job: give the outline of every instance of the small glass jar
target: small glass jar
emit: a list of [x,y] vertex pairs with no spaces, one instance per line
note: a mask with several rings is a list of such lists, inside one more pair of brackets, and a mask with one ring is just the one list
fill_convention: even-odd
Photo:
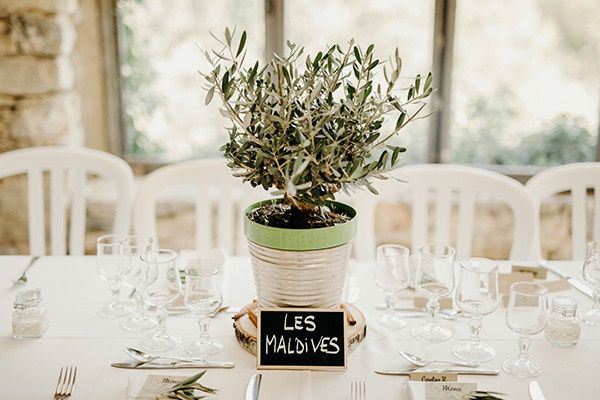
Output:
[[48,327],[47,311],[42,300],[42,294],[40,289],[35,289],[21,292],[17,294],[13,305],[14,309],[12,320],[12,327],[14,338],[36,338],[40,337],[44,334]]
[[547,325],[545,329],[545,335],[549,342],[558,347],[566,347],[575,345],[579,342],[581,331],[581,322],[577,312],[578,303],[574,298],[567,296],[557,296],[552,300],[551,311],[548,317]]

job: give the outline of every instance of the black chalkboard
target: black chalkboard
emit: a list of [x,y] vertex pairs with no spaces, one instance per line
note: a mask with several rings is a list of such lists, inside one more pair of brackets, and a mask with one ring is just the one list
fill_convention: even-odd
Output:
[[257,368],[262,369],[346,369],[345,310],[281,308],[281,309],[260,310],[258,318],[258,337]]

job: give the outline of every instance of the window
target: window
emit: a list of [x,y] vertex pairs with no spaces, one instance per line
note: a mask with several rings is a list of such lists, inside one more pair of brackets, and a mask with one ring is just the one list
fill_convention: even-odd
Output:
[[403,76],[407,82],[417,74],[433,70],[438,90],[433,106],[434,116],[411,125],[398,140],[408,147],[407,162],[445,161],[479,165],[544,166],[596,159],[600,109],[600,10],[598,0],[551,0],[491,2],[482,3],[475,0],[425,0],[417,2],[394,0],[363,1],[355,0],[220,0],[113,0],[117,11],[116,29],[119,62],[121,122],[125,154],[130,161],[170,162],[188,158],[219,155],[218,147],[226,139],[225,122],[214,104],[206,108],[197,69],[207,68],[203,55],[196,47],[211,48],[215,44],[208,32],[222,33],[225,25],[248,31],[249,58],[263,60],[267,49],[281,49],[286,39],[305,46],[311,51],[332,43],[343,44],[353,37],[361,44],[375,43],[378,57],[385,58],[398,47],[405,62]]
[[600,9],[596,0],[571,1],[567,0],[480,2],[473,0],[461,0],[457,5],[452,78],[450,138],[450,161],[461,163],[547,166],[579,161],[594,161],[596,153],[595,147],[600,105],[600,66],[598,62],[600,35]]
[[248,57],[261,58],[264,53],[264,19],[263,4],[261,0],[230,0],[217,2],[209,0],[121,0],[117,3],[123,127],[125,136],[125,152],[132,160],[148,160],[165,162],[176,161],[187,158],[219,156],[218,147],[226,140],[225,119],[219,114],[217,105],[205,106],[198,69],[207,69],[208,63],[199,48],[210,48],[214,45],[209,30],[220,36],[225,26],[234,26],[247,31],[254,40],[248,41]]

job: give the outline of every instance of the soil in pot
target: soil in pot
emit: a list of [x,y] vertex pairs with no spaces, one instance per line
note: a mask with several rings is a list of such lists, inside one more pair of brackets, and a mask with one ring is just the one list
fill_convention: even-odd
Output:
[[287,204],[275,203],[268,203],[252,211],[248,216],[253,221],[262,225],[281,228],[298,229],[323,228],[332,226],[349,221],[351,217],[343,213],[329,207],[313,207],[299,208]]

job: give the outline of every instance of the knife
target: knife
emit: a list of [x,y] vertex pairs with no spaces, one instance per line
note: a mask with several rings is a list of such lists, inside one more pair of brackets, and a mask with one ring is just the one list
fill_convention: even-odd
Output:
[[375,370],[376,374],[387,375],[409,375],[416,372],[455,373],[461,375],[498,375],[500,371],[496,369],[425,369],[417,368],[415,369],[409,369],[396,371],[390,370]]
[[536,381],[532,381],[529,386],[529,393],[531,400],[545,400],[545,398],[540,388],[538,383]]
[[245,400],[258,400],[260,387],[262,376],[263,375],[259,373],[252,376],[247,386]]
[[236,367],[234,362],[210,361],[205,361],[200,363],[181,362],[163,363],[155,363],[147,362],[149,363],[140,362],[112,363],[111,366],[116,368],[131,369],[177,369],[200,368],[204,369],[211,368],[224,368],[228,369]]
[[574,278],[569,274],[561,270],[555,266],[549,263],[545,260],[541,260],[537,263],[541,266],[547,269],[560,276],[561,278],[566,279],[570,286],[571,286],[592,299],[594,296],[593,290],[588,286],[582,282]]

